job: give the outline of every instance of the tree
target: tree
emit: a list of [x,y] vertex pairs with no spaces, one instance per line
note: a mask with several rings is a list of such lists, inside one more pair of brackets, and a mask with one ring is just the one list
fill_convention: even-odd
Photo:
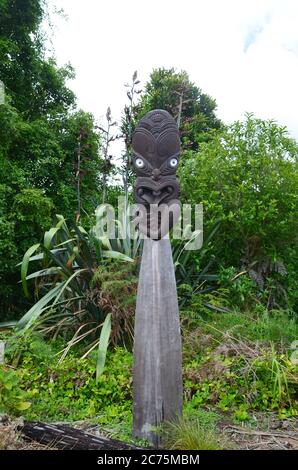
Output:
[[199,152],[189,152],[185,154],[180,166],[180,180],[182,191],[182,202],[203,203],[204,209],[204,229],[206,233],[216,220],[221,219],[221,227],[218,234],[213,241],[213,251],[220,265],[240,267],[244,257],[255,263],[261,260],[283,261],[289,271],[294,272],[298,266],[297,240],[298,226],[297,216],[298,210],[298,197],[297,193],[298,181],[298,143],[289,137],[285,128],[279,126],[273,121],[263,121],[247,113],[245,122],[236,122],[225,130],[215,135],[212,140],[201,145]]
[[61,150],[61,156],[58,162],[54,166],[52,175],[53,177],[49,193],[54,202],[55,206],[69,219],[74,218],[75,212],[77,220],[87,214],[92,214],[95,208],[101,201],[101,193],[103,185],[101,176],[104,169],[104,161],[100,154],[100,138],[97,132],[93,116],[81,110],[71,114],[62,121],[58,121],[54,134],[58,136],[58,140]]
[[54,112],[62,113],[75,104],[75,97],[72,91],[65,84],[67,79],[73,77],[73,69],[69,66],[58,68],[53,58],[45,59],[45,39],[40,30],[41,23],[46,13],[47,2],[43,0],[0,0],[0,78],[5,83],[6,93],[11,97],[11,104],[26,117],[34,118]]
[[134,108],[135,119],[138,119],[151,110],[156,109],[166,109],[176,119],[180,129],[183,148],[195,150],[199,147],[200,143],[209,139],[212,132],[220,127],[220,120],[215,116],[216,102],[209,95],[205,94],[195,85],[191,82],[187,73],[183,71],[178,73],[172,68],[170,69],[161,68],[153,70],[140,101]]
[[18,0],[0,0],[0,78],[5,84],[5,103],[0,103],[0,246],[1,250],[0,271],[0,291],[1,299],[0,316],[15,317],[24,307],[18,290],[19,270],[16,266],[29,246],[41,239],[43,233],[51,224],[52,217],[58,212],[70,219],[78,219],[86,213],[92,213],[101,198],[98,194],[102,186],[100,172],[102,165],[100,154],[100,141],[92,116],[82,111],[75,112],[75,98],[73,93],[66,85],[66,81],[73,73],[70,67],[58,68],[54,59],[45,57],[45,38],[41,33],[40,26],[46,14],[46,0],[29,0],[25,2]]

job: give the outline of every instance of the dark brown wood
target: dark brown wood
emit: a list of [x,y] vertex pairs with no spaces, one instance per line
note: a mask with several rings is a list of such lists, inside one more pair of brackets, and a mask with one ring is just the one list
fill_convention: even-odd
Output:
[[64,450],[128,450],[139,449],[141,448],[124,442],[102,436],[98,437],[79,429],[77,429],[65,424],[48,424],[40,422],[25,422],[23,426],[18,430],[28,439],[35,441],[53,448]]
[[[153,239],[161,239],[172,227],[175,221],[172,217],[168,222],[169,228],[164,234],[160,226],[158,231],[153,228],[149,213],[153,205],[160,208],[162,220],[169,217],[164,212],[164,206],[171,206],[174,202],[177,206],[179,202],[180,187],[176,174],[179,160],[180,146],[179,130],[176,123],[172,116],[166,111],[158,109],[149,112],[139,121],[134,132],[132,140],[132,160],[137,176],[135,187],[135,200],[137,204],[143,206],[146,211],[142,216],[142,224],[139,225],[139,230]],[[148,220],[145,220],[147,211]]]

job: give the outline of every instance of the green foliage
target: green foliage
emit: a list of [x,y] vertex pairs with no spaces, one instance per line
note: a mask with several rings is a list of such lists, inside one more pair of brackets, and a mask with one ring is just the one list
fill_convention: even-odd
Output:
[[[181,307],[185,306],[195,296],[205,294],[215,290],[218,286],[217,282],[218,278],[216,274],[212,274],[209,272],[214,262],[214,257],[210,253],[209,245],[216,234],[220,226],[220,222],[216,222],[205,238],[201,250],[187,250],[187,245],[194,242],[201,233],[198,231],[194,231],[189,241],[179,240],[172,240],[172,248],[173,260],[175,268],[175,273],[178,291],[179,303]],[[205,301],[201,301],[206,305]]]
[[[92,116],[82,111],[74,112],[75,97],[65,84],[73,75],[72,67],[58,68],[53,59],[46,57],[45,44],[45,36],[40,29],[43,21],[47,19],[47,2],[43,0],[31,0],[27,2],[0,0],[0,77],[5,87],[5,103],[0,105],[0,244],[1,251],[0,270],[1,319],[9,319],[20,315],[26,306],[17,285],[18,277],[16,265],[26,249],[31,245],[40,241],[43,231],[50,225],[54,212],[63,213],[66,217],[74,219],[78,206],[78,198],[82,210],[92,213],[99,199],[101,162],[99,154],[99,139]],[[80,148],[80,167],[78,170],[78,156]],[[76,191],[80,182],[80,194]]]
[[200,143],[209,139],[215,129],[219,129],[220,123],[215,114],[216,104],[215,100],[208,95],[203,93],[198,87],[191,82],[188,75],[185,71],[177,72],[172,68],[170,69],[161,68],[153,70],[151,74],[143,95],[135,110],[136,119],[138,119],[149,111],[155,109],[165,109],[177,120],[180,127],[183,148],[190,148],[195,150],[199,147]]
[[218,281],[219,287],[218,294],[222,299],[224,305],[235,309],[237,307],[242,311],[248,310],[254,306],[258,294],[257,287],[246,272],[238,273],[234,267],[225,268],[220,266],[218,274]]
[[18,415],[23,413],[30,408],[31,404],[27,399],[27,394],[22,390],[20,386],[20,382],[19,378],[17,374],[14,370],[9,370],[2,366],[0,366],[0,412],[6,412],[12,415]]
[[[55,203],[56,211],[62,213],[67,219],[74,219],[74,213],[78,211],[78,206],[80,206],[82,222],[88,223],[88,218],[83,216],[85,213],[92,214],[97,206],[101,201],[102,178],[101,174],[103,170],[104,161],[100,155],[100,139],[96,129],[94,119],[92,115],[81,111],[69,115],[61,120],[55,122],[54,132],[59,135],[60,155],[59,162],[56,158],[52,163],[53,167],[47,177],[49,180],[47,186]],[[78,193],[78,182],[80,188]]]
[[[45,342],[41,335],[36,333],[29,335],[18,336],[10,333],[5,334],[3,338],[6,342],[5,353],[5,361],[9,364],[16,368],[21,364],[26,357],[34,357],[34,364],[52,362],[53,356],[57,351],[53,348],[51,343]],[[55,342],[55,347],[58,348],[61,344],[61,340]]]
[[137,267],[136,263],[123,263],[116,260],[107,260],[99,266],[93,277],[91,284],[91,288],[88,294],[89,298],[98,305],[106,312],[111,312],[113,320],[113,328],[111,336],[111,342],[115,345],[120,343],[125,344],[130,350],[133,340],[133,324],[135,308],[137,288],[137,277],[136,275]]
[[[25,294],[29,296],[27,280],[35,279],[35,297],[40,297],[36,302],[16,324],[14,332],[18,338],[32,334],[33,331],[37,330],[54,337],[61,333],[69,340],[61,357],[62,361],[72,347],[82,341],[85,345],[85,356],[98,345],[97,380],[103,371],[111,330],[111,316],[115,311],[110,304],[102,300],[105,290],[97,288],[95,296],[92,290],[92,282],[96,269],[105,258],[124,261],[134,261],[122,253],[103,249],[100,241],[81,227],[76,225],[70,231],[62,215],[58,217],[58,224],[45,233],[43,244],[36,244],[29,248],[24,256],[21,268],[22,281]],[[40,269],[28,275],[28,266],[37,261],[40,265]],[[121,320],[118,315],[114,315],[113,321],[118,334]]]
[[[81,210],[92,213],[97,203],[99,183],[100,158],[98,154],[99,142],[98,137],[93,129],[94,124],[91,116],[82,112],[76,113],[51,122],[39,120],[34,122],[24,122],[20,116],[7,105],[1,105],[0,110],[0,123],[4,121],[0,127],[5,135],[4,139],[0,141],[0,165],[2,170],[0,178],[0,191],[1,195],[0,210],[0,224],[8,226],[8,235],[0,229],[0,243],[7,247],[0,265],[0,275],[4,280],[3,284],[16,283],[17,278],[15,266],[26,249],[33,243],[39,241],[44,230],[51,225],[51,221],[55,211],[62,211],[69,219],[74,219],[78,206],[77,183],[80,179],[80,192],[79,199]],[[76,169],[79,135],[80,137],[80,170],[79,175]]]
[[[233,337],[258,343],[260,341],[268,345],[271,341],[284,347],[287,347],[298,338],[298,326],[297,319],[287,311],[277,310],[268,311],[261,305],[254,311],[247,311],[243,313],[238,310],[228,311],[223,314],[219,314],[203,306],[202,301],[202,297],[198,295],[198,298],[194,297],[190,305],[181,312],[183,323],[190,329],[203,328],[203,335],[213,335],[215,342],[219,342],[222,337],[222,332],[226,332],[227,334],[231,331]],[[208,298],[211,304],[219,305],[223,305],[223,299],[217,296],[218,291]]]
[[[134,259],[141,255],[142,239],[139,232],[138,233],[134,229],[132,234],[131,219],[130,210],[126,208],[126,202],[122,195],[122,200],[120,200],[119,209],[116,220],[112,217],[115,217],[109,211],[111,208],[111,204],[103,204],[95,211],[96,215],[96,223],[93,230],[97,237],[107,249],[122,253]],[[109,236],[109,229],[113,227],[113,236]],[[113,207],[113,210],[116,206],[116,203]]]
[[96,382],[98,385],[99,378],[103,372],[105,364],[107,351],[110,337],[111,329],[111,313],[109,313],[106,317],[103,324],[101,331],[99,340],[98,345],[98,355],[96,367]]
[[296,416],[298,412],[298,404],[296,400],[297,386],[297,366],[291,359],[291,343],[298,335],[298,325],[284,313],[279,312],[274,318],[262,316],[256,318],[252,316],[236,313],[214,314],[208,314],[208,320],[198,317],[190,323],[191,329],[184,329],[184,375],[185,393],[193,408],[204,406],[215,406],[226,412],[233,412],[235,419],[249,420],[249,414],[251,410],[266,410],[277,411],[281,417],[288,416]]
[[[264,248],[268,254],[275,256],[282,255],[286,249],[293,249],[297,233],[297,219],[295,215],[297,208],[297,144],[287,136],[286,129],[277,126],[273,121],[263,121],[248,114],[245,122],[237,122],[228,129],[216,135],[212,141],[202,146],[199,153],[190,153],[184,156],[180,174],[183,195],[187,195],[187,201],[204,203],[204,221],[207,228],[217,220],[221,219],[221,236],[217,240],[215,251],[223,262],[238,263],[250,237],[257,235],[262,239]],[[228,243],[228,233],[233,234]],[[256,245],[255,250],[260,249]]]
[[[288,271],[297,268],[297,190],[298,183],[297,160],[298,148],[296,142],[288,137],[286,130],[272,121],[263,121],[247,114],[245,122],[237,122],[225,130],[215,135],[211,141],[201,145],[199,153],[191,152],[185,154],[180,167],[180,179],[182,190],[182,201],[204,204],[204,229],[208,231],[219,218],[221,222],[220,235],[212,241],[212,253],[216,256],[217,264],[226,267],[234,266],[238,269],[244,268],[251,275],[255,269],[254,278],[255,282],[262,277],[275,279],[275,289],[279,286],[295,291],[294,286],[289,285],[292,276],[286,277],[280,263],[273,266],[273,262],[284,262]],[[288,300],[289,305],[294,309],[296,298],[294,293]],[[270,289],[270,284],[263,283],[265,289]],[[260,267],[255,270],[256,262]],[[267,268],[271,262],[272,268]]]
[[33,235],[33,238],[37,238],[42,230],[43,230],[51,224],[53,211],[53,203],[51,199],[45,196],[42,190],[37,188],[31,189],[24,189],[15,197],[13,210],[15,214],[15,231],[19,241],[19,245],[25,251],[28,247],[23,243],[28,241]]
[[[22,388],[26,390],[27,396],[32,406],[23,412],[27,419],[39,419],[47,421],[91,419],[103,425],[117,423],[122,420],[131,419],[131,369],[132,355],[122,348],[117,348],[113,351],[108,352],[105,370],[96,383],[96,366],[97,356],[96,352],[83,359],[73,353],[69,354],[63,362],[59,362],[54,356],[58,353],[61,346],[61,340],[47,347],[47,355],[43,350],[42,341],[35,337],[22,342],[22,351],[17,372]],[[11,345],[7,357],[9,361],[13,356],[15,348]]]
[[[252,415],[259,411],[277,412],[280,417],[296,416],[298,411],[296,399],[297,389],[297,367],[291,359],[291,341],[297,337],[297,324],[285,314],[271,312],[265,319],[265,313],[259,318],[234,312],[220,315],[209,310],[205,320],[200,316],[188,324],[189,316],[182,313],[184,362],[184,420],[165,427],[162,434],[166,448],[200,449],[207,448],[227,448],[229,443],[215,430],[223,412],[238,422],[250,420]],[[95,349],[82,358],[83,345],[76,345],[62,362],[58,360],[64,341],[62,337],[46,343],[39,334],[18,336],[6,335],[6,363],[15,366],[20,388],[26,391],[26,399],[32,406],[22,412],[26,419],[54,421],[61,420],[83,420],[102,425],[100,429],[115,437],[131,441],[132,409],[132,353],[121,347],[108,350],[104,371],[96,381],[96,366],[98,357]]]
[[62,113],[74,104],[74,95],[65,85],[66,80],[74,75],[71,67],[58,68],[54,60],[45,58],[44,38],[40,31],[40,26],[46,15],[46,2],[42,0],[30,0],[25,2],[18,0],[12,2],[8,0],[0,0],[0,75],[14,106],[27,117],[34,118],[43,114]]
[[[113,311],[108,311],[95,297],[92,292],[92,279],[97,268],[106,257],[124,261],[132,261],[132,259],[121,253],[103,249],[101,243],[92,233],[88,233],[80,226],[75,225],[71,231],[62,216],[58,216],[58,224],[45,233],[43,244],[37,244],[27,250],[24,256],[21,268],[22,281],[25,293],[28,294],[27,280],[35,279],[35,295],[40,298],[36,302],[17,323],[15,329],[17,335],[24,335],[38,329],[55,337],[59,334],[64,334],[66,338],[73,334],[66,347],[62,356],[64,358],[72,346],[83,340],[87,345],[87,353],[99,344],[98,351],[97,377],[101,374],[104,366],[104,360],[110,336],[110,315]],[[39,269],[35,272],[28,275],[29,263],[40,263]],[[103,327],[100,338],[97,337],[103,321]],[[117,317],[114,321],[117,329]]]

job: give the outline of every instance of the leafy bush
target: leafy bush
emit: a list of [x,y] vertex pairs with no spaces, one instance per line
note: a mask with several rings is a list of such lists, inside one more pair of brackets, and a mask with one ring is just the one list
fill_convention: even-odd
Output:
[[210,253],[209,245],[220,227],[220,221],[217,221],[205,238],[202,248],[198,251],[188,250],[186,249],[189,242],[193,242],[199,235],[199,231],[194,231],[190,240],[185,242],[185,240],[172,240],[172,248],[173,260],[175,268],[175,274],[178,291],[178,295],[179,303],[181,307],[188,304],[194,296],[205,294],[217,289],[218,286],[217,281],[218,279],[216,274],[211,274],[210,269],[214,263],[214,257]]
[[[205,142],[210,138],[210,134],[220,127],[221,123],[215,114],[216,106],[215,100],[208,95],[202,92],[195,84],[191,83],[188,74],[184,71],[178,72],[174,69],[159,68],[153,70],[148,81],[145,86],[145,89],[140,101],[134,108],[134,117],[136,121],[147,112],[156,109],[165,109],[179,121],[182,145],[185,148],[197,149],[201,142]],[[182,106],[179,115],[180,101]]]
[[[205,325],[208,335],[201,328],[194,330],[190,338],[186,337],[184,341],[184,373],[185,393],[193,408],[209,405],[218,407],[224,411],[233,411],[238,419],[247,419],[248,410],[276,410],[280,416],[296,416],[298,412],[298,404],[296,400],[297,388],[297,366],[289,359],[290,351],[285,349],[285,352],[278,351],[277,346],[255,343],[237,336],[238,322],[232,323],[230,318],[229,329],[224,329],[224,324],[218,325],[214,322]],[[192,352],[188,349],[192,347]]]
[[225,268],[221,266],[218,273],[218,280],[219,288],[217,294],[222,300],[224,305],[230,308],[238,308],[242,311],[247,311],[254,308],[259,299],[256,283],[248,276],[247,271],[237,272],[236,268],[232,267]]
[[111,341],[114,345],[122,343],[132,346],[133,336],[133,326],[137,288],[136,263],[122,263],[115,260],[108,260],[100,265],[92,278],[90,290],[87,294],[88,299],[101,307],[103,311],[111,312],[113,321],[113,328],[111,336]]
[[0,412],[4,412],[8,413],[12,415],[18,415],[23,413],[30,408],[31,404],[30,401],[27,401],[28,394],[20,387],[20,380],[18,375],[14,370],[10,370],[0,365]]
[[[209,230],[217,220],[221,220],[220,236],[212,240],[212,253],[215,257],[218,266],[241,268],[244,257],[249,264],[257,262],[263,264],[265,259],[273,263],[283,263],[289,273],[297,271],[298,264],[297,249],[297,215],[298,199],[297,194],[298,178],[297,163],[298,147],[296,142],[288,136],[285,128],[279,127],[274,121],[264,121],[247,114],[245,122],[237,122],[217,134],[207,143],[201,144],[199,152],[184,152],[179,169],[182,192],[182,202],[195,203],[202,203],[204,207],[204,230]],[[298,293],[291,274],[280,280],[291,295],[288,300],[290,308],[294,308]],[[272,273],[266,271],[265,275],[270,277]]]
[[[86,211],[91,212],[95,206],[101,186],[102,159],[99,150],[99,136],[92,116],[82,111],[74,112],[76,98],[65,83],[75,75],[70,65],[59,68],[53,58],[46,57],[46,31],[40,32],[41,25],[48,21],[47,2],[43,0],[29,0],[25,2],[0,0],[0,28],[1,32],[0,49],[0,75],[5,87],[5,103],[0,105],[0,248],[1,255],[0,264],[0,321],[6,319],[19,318],[28,305],[17,286],[18,274],[15,266],[27,247],[39,241],[43,232],[52,221],[54,212],[63,213],[66,217],[75,218],[78,202]],[[80,169],[77,168],[78,146],[80,150]],[[78,198],[77,189],[78,181],[80,185],[80,193]]]
[[[87,346],[85,355],[98,345],[98,364],[97,371],[102,370],[110,333],[112,305],[101,302],[96,302],[96,296],[91,293],[94,274],[104,259],[109,258],[132,262],[133,260],[120,252],[104,249],[101,242],[92,233],[88,233],[80,226],[75,225],[71,231],[62,216],[58,216],[58,224],[45,233],[43,244],[36,244],[29,248],[24,256],[21,268],[22,283],[25,293],[29,298],[28,281],[35,280],[35,295],[42,296],[16,324],[15,329],[17,336],[27,335],[35,329],[52,336],[63,335],[68,339],[73,334],[64,351],[62,358],[67,354],[72,346],[83,340]],[[29,264],[38,262],[41,266],[39,270],[28,275]],[[120,321],[115,315],[113,322],[115,328],[119,328],[116,323]],[[99,338],[99,330],[103,326],[101,333]]]
[[[19,362],[17,374],[22,388],[26,390],[27,396],[31,403],[31,408],[23,412],[27,419],[66,420],[95,419],[97,423],[105,424],[130,419],[131,415],[131,369],[132,355],[123,348],[117,348],[107,354],[107,360],[103,373],[96,382],[95,368],[97,357],[95,353],[84,359],[78,357],[79,352],[69,354],[62,363],[53,358],[61,346],[61,341],[55,342],[51,346],[44,344],[38,337],[33,340],[28,340],[21,345],[22,352]],[[8,359],[12,358],[12,349],[8,354]],[[49,351],[45,354],[44,346]]]

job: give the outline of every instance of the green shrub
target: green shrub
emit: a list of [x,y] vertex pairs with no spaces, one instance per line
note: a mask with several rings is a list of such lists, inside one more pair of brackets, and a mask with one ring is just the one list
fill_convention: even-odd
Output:
[[[275,268],[283,262],[288,273],[296,273],[298,264],[297,249],[297,211],[298,201],[297,196],[298,174],[297,160],[298,150],[297,142],[289,137],[286,128],[278,126],[274,121],[265,121],[248,114],[245,120],[236,122],[215,134],[213,139],[206,143],[202,143],[198,152],[185,152],[179,166],[182,202],[197,204],[202,203],[204,207],[204,231],[207,233],[217,220],[221,220],[220,235],[211,241],[210,252],[216,257],[217,265],[227,267],[233,266],[240,270],[243,264],[251,269],[257,266],[252,263],[259,263],[258,273],[268,277],[269,273],[263,261],[270,261]],[[276,303],[283,307],[287,306],[293,309],[297,306],[297,289],[292,274],[283,276],[279,268],[279,272],[271,273],[276,279],[275,287],[268,286],[271,294],[265,301],[270,301],[276,308]],[[287,290],[287,299],[282,299],[282,289]]]
[[96,384],[96,356],[82,359],[71,353],[64,361],[59,363],[55,358],[50,361],[46,358],[38,359],[29,352],[24,352],[20,372],[21,382],[29,397],[32,405],[26,416],[30,419],[57,420],[69,420],[94,419],[98,422],[104,424],[121,421],[131,414],[131,354],[122,348],[118,348],[108,353],[106,365],[103,373]]
[[[83,227],[75,224],[70,230],[63,216],[57,215],[58,223],[44,234],[43,243],[36,244],[29,248],[24,255],[21,265],[21,278],[25,295],[30,298],[28,283],[35,282],[34,293],[39,298],[36,302],[15,325],[14,331],[17,337],[27,336],[34,331],[41,331],[51,337],[64,334],[65,338],[69,340],[64,350],[62,358],[66,356],[70,349],[79,342],[83,342],[85,349],[85,355],[98,345],[98,376],[102,368],[110,336],[111,324],[117,329],[127,325],[115,314],[112,323],[113,304],[105,302],[103,290],[94,286],[94,274],[102,262],[106,268],[105,262],[107,258],[124,262],[134,262],[131,258],[122,253],[105,248],[101,240],[95,237],[92,231],[86,232]],[[37,264],[38,270],[28,275],[29,266]]]
[[278,412],[280,416],[296,416],[298,412],[298,404],[295,400],[297,389],[297,367],[283,354],[277,353],[274,348],[270,349],[257,348],[253,344],[236,341],[231,339],[224,342],[214,349],[209,347],[195,359],[187,363],[184,368],[184,380],[185,394],[192,404],[193,408],[205,406],[214,406],[226,412],[230,411],[235,412],[239,420],[241,412],[242,419],[247,419],[246,409],[265,411],[269,410]]
[[14,370],[10,369],[10,370],[0,365],[0,412],[4,412],[8,413],[12,415],[18,415],[23,413],[30,408],[31,404],[27,399],[28,394],[21,388],[20,384],[20,380],[18,374]]

